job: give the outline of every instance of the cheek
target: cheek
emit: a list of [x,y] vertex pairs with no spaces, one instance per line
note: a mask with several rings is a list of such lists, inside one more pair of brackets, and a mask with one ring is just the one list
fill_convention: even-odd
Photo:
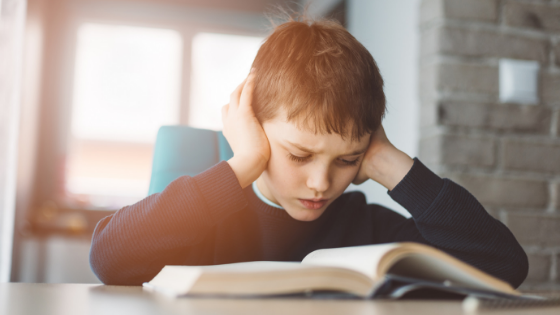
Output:
[[276,194],[283,195],[289,195],[290,191],[298,189],[301,185],[305,183],[303,176],[303,172],[291,161],[290,161],[285,157],[279,154],[275,154],[271,151],[271,157],[268,163],[266,172],[267,174],[269,186],[275,190]]
[[333,180],[331,184],[333,189],[334,190],[341,194],[351,183],[354,179],[358,172],[359,167],[343,167],[341,168],[337,168],[332,176]]

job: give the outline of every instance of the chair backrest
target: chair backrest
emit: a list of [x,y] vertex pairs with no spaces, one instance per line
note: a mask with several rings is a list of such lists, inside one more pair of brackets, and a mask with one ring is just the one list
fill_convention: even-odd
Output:
[[204,171],[222,160],[227,160],[233,156],[233,153],[221,131],[216,132],[211,130],[193,128],[186,126],[162,126],[158,132],[154,150],[153,163],[149,191],[149,195],[162,191],[171,182],[181,176],[185,175],[194,176]]

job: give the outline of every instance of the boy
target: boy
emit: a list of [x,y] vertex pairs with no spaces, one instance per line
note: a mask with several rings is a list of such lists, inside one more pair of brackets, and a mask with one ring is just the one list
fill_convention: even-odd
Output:
[[[174,181],[161,193],[152,195],[101,220],[94,233],[89,262],[96,274],[105,284],[138,285],[153,278],[164,265],[207,265],[259,260],[298,261],[315,249],[392,242],[412,241],[434,246],[517,287],[526,277],[528,266],[526,255],[510,231],[487,213],[477,200],[462,187],[431,172],[417,159],[412,159],[389,142],[380,124],[386,108],[383,81],[374,60],[367,50],[341,26],[333,22],[290,21],[277,27],[258,51],[250,76],[231,94],[230,103],[222,108],[224,133],[235,155],[194,177],[184,176]],[[386,186],[389,195],[412,214],[410,220],[382,206],[367,203],[361,192],[342,193],[351,182],[359,184],[370,178]]]

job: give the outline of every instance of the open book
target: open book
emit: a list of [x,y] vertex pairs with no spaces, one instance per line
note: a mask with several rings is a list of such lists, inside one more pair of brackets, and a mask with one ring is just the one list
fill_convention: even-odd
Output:
[[165,266],[155,278],[144,284],[144,288],[173,296],[188,295],[211,295],[244,296],[276,295],[323,291],[335,291],[348,293],[360,297],[375,297],[398,298],[416,289],[425,289],[462,295],[489,296],[506,297],[520,294],[507,283],[481,271],[435,248],[417,243],[390,243],[382,244],[316,250],[307,255],[302,262],[282,262],[260,261],[208,266]]

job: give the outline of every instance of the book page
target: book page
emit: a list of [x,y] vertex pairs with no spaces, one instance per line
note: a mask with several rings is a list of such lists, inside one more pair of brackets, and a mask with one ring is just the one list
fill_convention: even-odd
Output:
[[198,267],[189,267],[185,268],[181,266],[165,266],[156,277],[149,282],[143,283],[143,287],[152,291],[156,291],[171,296],[177,296],[176,292],[187,292],[195,283],[202,273],[202,269]]
[[408,244],[404,243],[399,249],[387,254],[384,258],[384,261],[380,267],[378,272],[385,273],[389,273],[406,277],[414,278],[443,283],[450,286],[454,285],[473,289],[488,290],[495,290],[509,294],[517,295],[520,293],[515,290],[507,283],[484,272],[442,251],[424,245],[416,244]]
[[374,280],[377,280],[381,275],[378,274],[378,265],[384,255],[388,252],[400,246],[398,243],[389,243],[387,244],[367,245],[350,247],[326,249],[317,250],[309,254],[302,260],[302,264],[343,267],[354,270],[362,273]]
[[179,293],[188,292],[204,273],[244,274],[246,275],[258,273],[269,272],[288,271],[292,270],[310,268],[295,262],[281,262],[258,261],[252,262],[202,266],[165,266],[156,277],[149,282],[143,284],[144,288],[154,291],[158,291],[167,295],[175,296]]
[[426,245],[415,243],[390,243],[386,244],[368,245],[342,248],[326,249],[314,251],[304,258],[301,264],[342,267],[361,272],[376,282],[387,273],[408,277],[438,282],[443,282],[475,289],[495,290],[510,294],[520,294],[509,285],[509,284],[486,273],[442,251]]
[[164,293],[169,296],[178,296],[187,294],[196,295],[241,295],[252,296],[276,294],[288,294],[305,292],[311,290],[330,290],[347,292],[362,296],[367,296],[371,290],[373,284],[371,279],[361,273],[348,268],[341,268],[329,266],[317,266],[292,262],[253,261],[220,265],[200,266],[165,266],[160,273],[149,282],[142,285],[148,290]]
[[220,273],[222,272],[227,273],[242,273],[246,274],[251,273],[257,273],[279,271],[286,271],[300,269],[304,269],[308,266],[303,266],[297,262],[264,261],[251,261],[249,262],[243,262],[226,264],[214,265],[198,266],[194,268],[199,268],[205,272]]

